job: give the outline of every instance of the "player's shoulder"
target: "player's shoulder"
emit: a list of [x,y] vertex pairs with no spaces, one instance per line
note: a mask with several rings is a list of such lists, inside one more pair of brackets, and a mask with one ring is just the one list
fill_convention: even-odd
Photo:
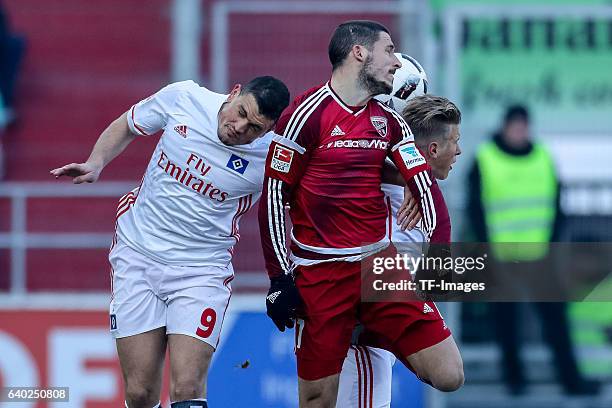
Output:
[[269,131],[251,143],[253,154],[259,155],[263,153],[264,159],[273,140],[276,135],[273,131]]
[[214,92],[205,87],[200,85],[192,80],[186,80],[168,84],[164,89],[165,90],[170,92],[174,92],[192,96],[197,98],[204,99],[209,99],[213,100],[220,99],[225,99],[227,95]]
[[308,111],[311,112],[322,106],[321,102],[328,96],[330,95],[328,87],[324,83],[311,88],[294,98],[291,104],[287,107],[283,113],[283,116],[290,116],[299,110],[304,112]]
[[194,92],[199,88],[200,88],[198,84],[191,80],[186,80],[184,81],[174,82],[168,84],[161,89],[160,93],[171,94],[169,93],[176,94]]
[[326,84],[320,84],[309,89],[303,93],[294,98],[293,103],[288,107],[297,107],[305,103],[312,98],[315,94],[323,96],[328,90]]
[[329,89],[325,83],[311,88],[295,98],[292,102],[283,112],[277,123],[276,132],[287,137],[295,138],[295,135],[290,135],[289,132],[297,133],[302,128],[304,124],[308,122],[310,127],[321,117],[321,112],[327,104],[326,101],[327,97],[331,95]]
[[201,114],[211,118],[215,118],[222,103],[227,99],[227,95],[214,92],[203,86],[191,80],[187,80],[173,83],[167,86],[168,90],[169,98],[173,98],[175,108],[178,112],[182,112],[191,115]]
[[406,122],[402,115],[384,103],[373,98],[370,102],[373,106],[373,110],[377,111],[381,116],[384,116],[393,123],[402,124],[406,124]]
[[273,131],[269,131],[257,140],[259,141],[258,146],[264,148],[268,149],[271,143],[272,143],[273,139],[276,135]]
[[372,111],[373,111],[387,119],[387,121],[391,127],[401,130],[403,137],[412,136],[412,132],[406,120],[402,116],[402,115],[384,103],[373,98],[370,102],[372,105]]
[[200,99],[214,101],[221,100],[225,100],[228,96],[225,94],[215,92],[197,83],[192,80],[185,80],[187,81],[182,81],[171,84],[176,89],[184,92],[187,94]]

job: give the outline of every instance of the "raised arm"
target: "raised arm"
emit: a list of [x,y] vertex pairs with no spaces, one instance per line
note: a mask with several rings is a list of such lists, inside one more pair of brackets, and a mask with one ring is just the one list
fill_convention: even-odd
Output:
[[73,163],[51,170],[50,174],[58,178],[62,176],[72,177],[75,184],[86,182],[91,183],[97,181],[104,167],[116,157],[123,152],[128,145],[138,136],[148,136],[154,134],[166,126],[169,114],[172,110],[178,97],[197,85],[191,81],[184,81],[171,84],[163,88],[156,93],[132,106],[130,110],[120,116],[115,120],[102,132],[94,146],[88,159],[82,163]]
[[86,182],[91,183],[97,181],[104,167],[122,152],[134,139],[137,136],[131,132],[127,122],[126,114],[122,114],[109,125],[100,135],[91,152],[88,159],[82,163],[71,163],[61,167],[51,170],[49,173],[57,178],[63,176],[73,177],[73,183],[78,184]]

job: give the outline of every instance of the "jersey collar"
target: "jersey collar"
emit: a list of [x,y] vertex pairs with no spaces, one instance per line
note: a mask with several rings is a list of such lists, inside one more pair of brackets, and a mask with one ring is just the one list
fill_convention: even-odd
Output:
[[329,80],[325,85],[328,89],[333,99],[346,111],[354,116],[357,116],[363,112],[366,108],[368,104],[361,107],[360,106],[354,107],[344,103],[341,99],[335,92],[331,86]]

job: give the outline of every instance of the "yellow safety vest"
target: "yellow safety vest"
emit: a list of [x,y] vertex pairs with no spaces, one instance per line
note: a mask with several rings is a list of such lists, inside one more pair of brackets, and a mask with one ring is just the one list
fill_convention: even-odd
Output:
[[476,155],[480,171],[482,198],[489,241],[496,245],[492,245],[493,256],[499,261],[534,261],[544,258],[548,252],[548,243],[551,237],[556,208],[557,182],[552,159],[549,153],[539,144],[535,144],[533,150],[528,155],[516,156],[505,153],[493,142],[488,142],[479,149]]

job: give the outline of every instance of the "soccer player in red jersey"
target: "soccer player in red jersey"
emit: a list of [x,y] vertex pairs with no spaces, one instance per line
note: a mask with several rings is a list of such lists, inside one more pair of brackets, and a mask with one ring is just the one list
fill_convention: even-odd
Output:
[[[378,338],[360,327],[353,336],[353,342],[344,362],[340,378],[340,384],[336,408],[387,408],[391,406],[392,376],[392,369],[397,357],[384,349],[385,345],[378,342]],[[414,134],[416,142],[432,169],[432,173],[437,180],[446,179],[461,150],[458,143],[461,114],[457,106],[444,97],[429,95],[423,95],[409,101],[402,112],[402,116],[409,125]],[[403,230],[399,224],[389,228],[389,238],[397,248],[397,252],[413,257],[418,257],[429,250],[437,255],[444,250],[449,250],[451,237],[451,221],[444,197],[435,180],[431,187],[437,223],[430,237],[423,233],[420,223],[412,230]],[[447,352],[440,355],[421,350],[415,354],[423,357],[416,363],[407,363],[419,378],[424,377],[437,389],[450,391],[460,385],[463,380],[462,360],[453,338],[450,336],[441,343],[433,346],[435,350],[442,348]],[[401,191],[402,180],[394,177],[385,180],[398,185],[399,191],[388,185],[384,188],[391,197],[387,196],[389,207],[394,212],[389,214],[389,220],[395,224],[398,208],[402,202]],[[428,301],[423,304],[422,314],[439,313],[434,302]],[[440,279],[437,271],[428,271],[419,279]],[[397,356],[403,362],[404,356]]]
[[[333,407],[336,401],[339,373],[348,350],[357,317],[367,330],[383,338],[389,349],[419,373],[425,381],[436,383],[433,374],[417,368],[425,358],[441,358],[454,352],[445,340],[451,335],[438,312],[423,314],[423,302],[377,302],[361,303],[361,262],[370,262],[374,256],[383,256],[389,243],[386,228],[387,210],[380,187],[385,158],[389,155],[402,175],[413,196],[418,199],[425,232],[430,236],[436,224],[430,187],[433,177],[424,157],[416,146],[409,128],[400,115],[384,104],[372,99],[375,95],[388,93],[392,90],[393,73],[402,65],[394,54],[394,45],[387,29],[379,23],[368,21],[349,21],[337,27],[330,41],[328,50],[333,72],[330,81],[299,96],[281,116],[276,128],[278,135],[269,150],[263,194],[259,209],[260,229],[267,271],[272,282],[266,302],[269,315],[281,331],[293,325],[293,318],[299,317],[296,329],[296,347],[301,407]],[[285,204],[290,204],[290,215],[293,226],[290,258],[285,247]]]

